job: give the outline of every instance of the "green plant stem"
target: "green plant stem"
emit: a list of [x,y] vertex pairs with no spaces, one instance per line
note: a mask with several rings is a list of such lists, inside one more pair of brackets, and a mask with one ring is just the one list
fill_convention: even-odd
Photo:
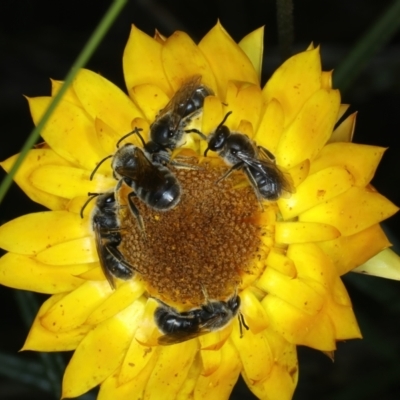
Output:
[[0,186],[0,203],[1,203],[11,184],[14,176],[29,151],[36,142],[42,130],[50,116],[57,106],[62,97],[72,82],[78,71],[86,64],[117,17],[128,0],[114,0],[114,1],[98,25],[69,71],[61,88],[55,96],[36,127],[31,133],[21,150],[20,154],[7,175],[2,182]]
[[365,66],[377,51],[387,43],[397,31],[400,26],[400,0],[395,0],[378,19],[365,35],[361,38],[355,46],[334,72],[333,76],[334,86],[339,88],[343,92],[347,90],[351,85]]

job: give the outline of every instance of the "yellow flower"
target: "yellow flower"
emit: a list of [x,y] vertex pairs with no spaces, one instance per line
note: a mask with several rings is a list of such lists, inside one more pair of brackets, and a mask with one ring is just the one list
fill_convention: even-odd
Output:
[[[15,179],[30,198],[52,210],[23,216],[0,227],[0,246],[9,252],[0,261],[0,282],[4,285],[53,295],[41,306],[23,349],[43,351],[75,350],[64,376],[62,397],[76,397],[100,384],[99,399],[227,399],[240,373],[256,397],[270,400],[291,399],[298,377],[296,345],[305,345],[324,352],[334,352],[337,341],[362,337],[340,276],[357,267],[391,245],[378,224],[395,213],[398,209],[369,184],[385,149],[350,143],[355,122],[354,114],[341,121],[348,107],[340,104],[340,93],[331,87],[331,73],[322,71],[318,48],[311,48],[288,59],[273,75],[264,87],[260,87],[263,29],[252,32],[237,45],[218,23],[197,45],[183,32],[152,38],[133,27],[122,61],[129,97],[102,76],[82,69],[41,134],[47,145],[31,150]],[[140,128],[147,143],[149,129],[160,111],[188,79],[198,75],[214,94],[205,98],[202,111],[187,126],[209,136],[231,110],[225,124],[232,132],[239,131],[270,151],[276,157],[276,166],[291,188],[277,201],[259,201],[245,174],[240,170],[215,183],[229,168],[213,150],[202,156],[208,145],[197,133],[185,134],[184,143],[172,156],[196,166],[188,169],[168,164],[183,188],[181,201],[171,210],[158,212],[139,200],[133,199],[144,222],[144,233],[127,209],[129,188],[124,184],[115,191],[122,223],[120,252],[137,270],[132,279],[114,279],[115,289],[107,282],[99,262],[92,221],[96,198],[81,212],[89,192],[106,193],[116,188],[110,163],[104,162],[90,180],[92,172],[100,161],[116,151],[117,141],[134,128]],[[232,318],[219,331],[199,326],[199,331],[178,344],[164,345],[158,341],[162,334],[153,316],[161,300],[180,313],[198,308],[208,300],[226,301],[237,293],[241,300],[238,318]],[[37,123],[52,97],[28,98],[34,122]],[[142,146],[138,136],[133,134],[124,140]],[[8,172],[16,156],[1,163]],[[60,82],[53,81],[53,94],[60,88]]]

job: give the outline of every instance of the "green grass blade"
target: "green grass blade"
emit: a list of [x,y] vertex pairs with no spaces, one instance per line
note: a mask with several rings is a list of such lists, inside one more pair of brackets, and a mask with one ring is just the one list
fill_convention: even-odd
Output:
[[348,89],[368,62],[378,50],[382,48],[394,35],[400,27],[400,0],[395,0],[382,15],[365,35],[358,42],[347,57],[340,63],[339,67],[335,69],[333,76],[334,86],[338,88],[343,92]]
[[19,156],[0,186],[0,203],[1,203],[9,188],[16,172],[22,163],[27,153],[37,141],[41,131],[45,125],[51,114],[55,109],[57,105],[78,72],[88,61],[115,20],[128,0],[115,0],[97,27],[72,66],[60,90],[54,97],[37,126],[31,133],[21,150]]

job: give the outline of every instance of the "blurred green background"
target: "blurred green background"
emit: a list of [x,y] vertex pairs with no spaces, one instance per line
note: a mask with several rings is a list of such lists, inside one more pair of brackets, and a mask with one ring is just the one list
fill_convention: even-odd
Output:
[[[50,78],[63,79],[93,30],[110,5],[110,1],[100,0],[95,1],[1,0],[0,5],[0,103],[1,161],[18,152],[33,127],[24,95],[33,96],[49,95],[50,90]],[[372,277],[350,274],[344,280],[350,294],[365,339],[339,343],[334,363],[325,355],[306,348],[299,348],[300,380],[294,399],[353,400],[400,400],[400,323],[400,283]],[[206,0],[194,2],[171,0],[130,0],[87,66],[124,89],[121,57],[132,23],[152,36],[155,28],[168,37],[174,30],[185,30],[196,42],[215,24],[218,18],[234,39],[238,40],[261,25],[265,25],[265,48],[263,78],[263,84],[280,63],[278,43],[275,0]],[[342,102],[352,104],[351,111],[358,111],[354,142],[389,147],[373,181],[376,189],[400,206],[399,176],[400,137],[400,34],[397,33],[364,64],[351,80],[342,96]],[[69,355],[49,356],[32,353],[16,354],[24,342],[32,315],[21,316],[18,305],[26,301],[34,314],[36,298],[41,303],[45,297],[16,294],[14,290],[0,287],[0,400],[23,399],[58,399],[62,372]],[[296,0],[294,4],[294,52],[303,50],[311,43],[320,44],[324,71],[338,68],[360,38],[369,31],[379,17],[393,2],[389,1],[336,0]],[[14,184],[0,207],[0,224],[26,213],[42,210],[41,206],[33,204]],[[399,253],[400,215],[383,224]],[[232,395],[232,399],[255,399],[243,383],[239,383]],[[15,355],[25,370],[14,374]],[[1,170],[0,179],[5,176]]]

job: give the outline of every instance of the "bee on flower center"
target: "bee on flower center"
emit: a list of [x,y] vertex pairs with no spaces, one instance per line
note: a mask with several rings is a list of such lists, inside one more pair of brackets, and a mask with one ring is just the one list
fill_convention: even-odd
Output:
[[95,197],[97,197],[96,204],[93,212],[92,219],[93,228],[95,235],[96,247],[101,267],[105,276],[110,284],[111,288],[115,288],[115,278],[127,280],[133,277],[137,268],[131,265],[124,257],[118,248],[122,240],[121,230],[122,230],[119,217],[119,206],[115,197],[114,190],[103,194],[89,193],[90,198],[81,209],[81,215],[83,218],[83,211],[87,204]]
[[[159,211],[166,211],[176,206],[180,200],[181,192],[181,187],[178,181],[172,172],[164,165],[154,160],[150,160],[150,155],[144,150],[131,143],[119,147],[120,142],[127,136],[123,136],[117,144],[117,149],[116,153],[101,160],[92,173],[90,179],[93,179],[94,174],[102,163],[109,158],[112,158],[111,166],[113,171],[114,178],[118,180],[115,190],[118,191],[123,183],[133,190],[127,195],[129,208],[133,216],[137,219],[140,229],[144,232],[144,223],[139,211],[132,198],[137,197],[148,206]],[[137,134],[143,140],[138,129],[136,127]]]
[[242,170],[246,175],[260,203],[264,199],[272,201],[276,200],[286,193],[291,193],[293,189],[290,181],[290,177],[279,169],[275,162],[275,157],[270,151],[263,147],[258,145],[247,136],[238,132],[232,132],[224,123],[232,112],[228,112],[222,121],[217,127],[214,132],[207,137],[201,132],[195,129],[189,130],[186,132],[196,132],[208,141],[208,146],[204,154],[206,156],[209,150],[217,152],[218,154],[231,168],[218,179],[217,183],[226,178],[235,170]]
[[162,345],[170,345],[189,340],[204,334],[222,329],[232,321],[234,317],[238,315],[241,331],[243,326],[248,329],[243,317],[239,310],[240,306],[240,298],[236,293],[226,301],[207,300],[205,304],[186,312],[178,312],[175,308],[171,307],[159,300],[160,305],[155,312],[155,320],[156,324],[163,334],[158,340],[158,343]]
[[161,161],[166,163],[170,162],[170,152],[184,143],[185,128],[193,119],[201,114],[204,101],[206,97],[214,94],[212,90],[201,83],[201,75],[195,75],[183,83],[168,103],[158,114],[155,120],[150,127],[150,140],[144,146],[145,150],[152,155],[155,160]]

